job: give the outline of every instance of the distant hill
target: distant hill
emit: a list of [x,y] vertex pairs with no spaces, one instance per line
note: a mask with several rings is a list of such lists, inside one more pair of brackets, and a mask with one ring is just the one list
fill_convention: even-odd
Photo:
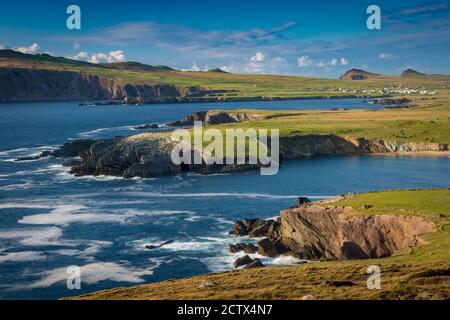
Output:
[[0,60],[10,60],[23,61],[26,65],[26,62],[40,63],[61,64],[74,65],[80,66],[80,65],[97,67],[102,67],[102,66],[87,62],[65,58],[66,57],[55,57],[45,53],[43,54],[27,54],[12,50],[8,49],[3,49],[5,50],[0,50]]
[[215,69],[211,69],[206,72],[215,73],[229,73],[219,68],[213,68]]
[[380,76],[379,74],[369,72],[364,70],[358,69],[351,69],[349,70],[338,79],[343,80],[361,80],[373,78]]
[[401,73],[401,77],[406,77],[423,76],[427,76],[427,74],[419,72],[415,70],[408,68]]
[[126,62],[121,62],[103,63],[99,64],[110,69],[127,70],[132,70],[151,71],[171,71],[175,70],[167,66],[157,66],[149,65],[134,61],[130,61]]

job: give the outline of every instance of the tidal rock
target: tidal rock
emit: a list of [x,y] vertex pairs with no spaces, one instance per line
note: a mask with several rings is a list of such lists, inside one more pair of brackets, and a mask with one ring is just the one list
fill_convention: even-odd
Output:
[[263,238],[265,239],[260,240],[257,245],[258,249],[258,253],[261,255],[269,257],[275,257],[279,255],[280,253],[278,250],[276,245],[268,238]]
[[231,253],[236,253],[242,251],[249,254],[256,253],[257,251],[258,250],[256,246],[252,244],[245,244],[241,243],[239,244],[230,244],[229,248]]
[[237,268],[241,266],[247,265],[253,262],[254,260],[252,259],[247,255],[240,257],[235,260],[234,263],[235,268]]
[[269,236],[273,234],[279,226],[279,222],[272,220],[259,220],[257,224],[251,226],[251,228],[248,233],[249,238],[250,237],[260,237]]
[[244,220],[239,220],[235,222],[229,234],[232,235],[242,236],[247,235],[250,237],[258,237],[269,236],[276,232],[279,227],[279,223],[273,220],[251,219],[242,219]]
[[307,197],[300,196],[297,198],[296,205],[298,206],[309,203],[311,203],[311,199],[310,201]]
[[144,124],[146,125],[142,125],[134,127],[134,129],[138,130],[151,129],[157,129],[159,128],[158,124]]
[[253,268],[264,267],[264,265],[261,261],[260,259],[256,258],[252,261],[252,262],[244,266],[244,270],[245,269]]
[[145,245],[145,249],[152,250],[150,249],[155,249],[159,248],[163,246],[174,242],[174,240],[169,240],[167,241],[166,241],[160,244],[154,245]]

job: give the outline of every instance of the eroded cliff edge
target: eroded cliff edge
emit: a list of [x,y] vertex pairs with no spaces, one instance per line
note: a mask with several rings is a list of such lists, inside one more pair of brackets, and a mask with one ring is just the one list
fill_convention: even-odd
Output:
[[127,103],[146,102],[159,101],[157,102],[172,101],[194,95],[198,95],[200,90],[198,87],[184,87],[166,84],[143,85],[121,84],[116,80],[90,74],[68,71],[47,70],[16,68],[0,68],[0,102],[43,101],[80,100],[122,100]]
[[333,260],[379,258],[389,256],[403,249],[415,246],[419,243],[418,236],[433,231],[434,227],[433,223],[424,221],[421,217],[410,216],[412,217],[388,215],[352,216],[353,208],[340,206],[330,206],[315,204],[306,204],[295,208],[282,211],[280,216],[281,218],[279,235],[281,241],[291,254],[304,259],[321,260]]

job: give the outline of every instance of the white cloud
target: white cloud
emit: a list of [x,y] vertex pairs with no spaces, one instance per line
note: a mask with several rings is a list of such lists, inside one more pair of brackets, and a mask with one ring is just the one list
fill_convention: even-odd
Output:
[[313,66],[321,68],[329,66],[346,65],[350,62],[345,58],[340,58],[339,60],[336,58],[332,58],[331,60],[325,61],[319,61],[317,62],[313,59],[308,56],[302,56],[298,58],[297,59],[297,65],[300,67],[311,67]]
[[299,67],[308,67],[313,65],[314,63],[314,61],[308,56],[302,56],[298,58],[297,59],[297,63]]
[[180,69],[183,71],[192,71],[196,72],[200,71],[200,69],[195,61],[193,61],[192,67],[188,69]]
[[5,47],[5,45],[4,47],[1,43],[0,46],[0,50],[4,49]]
[[86,52],[80,52],[74,56],[73,55],[73,59],[78,60],[88,60],[89,58],[89,54]]
[[380,53],[378,56],[379,59],[389,59],[393,56],[391,54],[387,53]]
[[34,43],[28,47],[17,47],[13,49],[20,52],[21,52],[25,54],[32,54],[36,53],[39,50],[40,46],[36,43]]
[[226,72],[228,72],[233,73],[231,72],[235,71],[235,66],[231,65],[224,65],[220,67],[220,69]]
[[125,61],[126,59],[124,54],[122,50],[117,50],[109,53],[109,59],[113,59],[111,60],[118,62]]
[[243,59],[235,61],[227,65],[221,65],[220,69],[227,72],[236,73],[264,74],[281,74],[285,71],[292,67],[285,58],[278,56],[271,58],[264,57],[264,61],[253,61],[247,59]]
[[265,55],[263,53],[259,52],[258,51],[255,55],[250,58],[250,61],[255,62],[261,62],[265,60]]
[[125,53],[121,50],[117,50],[115,51],[111,51],[111,52],[107,54],[103,53],[98,53],[90,55],[90,54],[84,51],[80,52],[73,56],[69,57],[76,60],[87,61],[93,63],[102,63],[121,62],[126,61]]

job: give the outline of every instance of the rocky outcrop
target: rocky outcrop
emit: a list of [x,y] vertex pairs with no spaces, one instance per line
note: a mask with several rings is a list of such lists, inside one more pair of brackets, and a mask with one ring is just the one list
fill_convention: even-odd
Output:
[[67,100],[122,100],[129,103],[137,103],[157,101],[167,99],[182,99],[192,94],[196,94],[200,91],[200,87],[181,87],[165,84],[145,85],[119,84],[116,80],[110,79],[96,75],[67,71],[45,70],[17,68],[0,68],[0,102],[34,101]]
[[[389,215],[354,215],[354,208],[339,206],[328,206],[326,202],[318,203],[304,202],[294,207],[281,212],[279,222],[275,222],[274,228],[270,228],[263,234],[264,238],[257,242],[257,254],[273,258],[282,255],[288,255],[307,260],[337,260],[378,258],[392,255],[403,249],[417,245],[420,241],[417,236],[434,231],[434,224],[423,220],[422,217]],[[230,234],[242,236],[246,235],[250,236],[250,232],[255,228],[272,220],[245,219],[234,224]]]
[[99,141],[93,144],[89,149],[81,155],[81,161],[75,164],[71,164],[71,173],[77,176],[90,175],[106,175],[117,176],[127,178],[137,177],[148,178],[180,173],[183,171],[189,171],[201,174],[211,174],[248,171],[258,169],[259,165],[241,164],[219,164],[207,165],[206,163],[198,164],[183,164],[177,165],[172,162],[171,153],[174,147],[178,142],[174,141],[169,137],[156,136],[139,137],[141,136],[121,137]]
[[201,111],[195,112],[181,120],[165,124],[168,126],[181,126],[186,127],[194,125],[194,121],[202,121],[204,125],[213,125],[229,123],[237,123],[245,121],[249,121],[265,119],[263,115],[250,113],[239,112],[213,111]]
[[418,240],[417,236],[434,231],[434,224],[426,222],[420,217],[409,217],[386,215],[354,216],[347,218],[347,214],[353,209],[347,207],[333,206],[325,206],[314,204],[310,204],[287,210],[281,212],[280,240],[288,249],[291,254],[303,259],[328,260],[378,258],[392,255],[400,250],[416,245]]

